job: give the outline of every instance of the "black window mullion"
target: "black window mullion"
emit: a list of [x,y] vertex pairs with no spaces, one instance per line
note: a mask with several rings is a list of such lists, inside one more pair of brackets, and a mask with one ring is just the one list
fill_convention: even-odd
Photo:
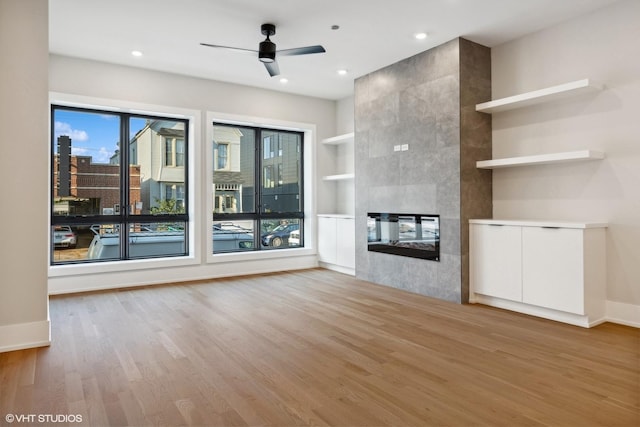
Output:
[[254,191],[255,195],[254,210],[254,216],[253,220],[254,224],[254,246],[255,250],[261,250],[261,222],[260,220],[262,212],[262,177],[263,173],[262,169],[263,165],[263,139],[262,134],[263,130],[258,128],[254,134],[255,142],[254,144],[255,148],[255,164],[256,170],[254,174]]
[[129,202],[130,182],[129,171],[129,142],[130,114],[121,114],[120,129],[120,169],[121,173],[120,180],[120,244],[121,259],[125,260],[129,259]]

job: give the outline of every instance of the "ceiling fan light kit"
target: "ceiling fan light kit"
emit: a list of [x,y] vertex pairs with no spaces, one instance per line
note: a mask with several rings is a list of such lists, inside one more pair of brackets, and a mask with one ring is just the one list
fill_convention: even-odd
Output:
[[270,36],[275,35],[276,31],[275,25],[267,23],[261,25],[261,33],[266,36],[265,40],[259,43],[259,49],[256,51],[248,49],[216,45],[205,43],[200,43],[201,45],[209,47],[226,49],[237,52],[244,52],[257,53],[259,59],[264,65],[271,77],[279,75],[280,71],[276,59],[276,55],[287,56],[294,56],[327,52],[321,45],[317,45],[297,48],[287,49],[278,51],[275,44],[270,40]]

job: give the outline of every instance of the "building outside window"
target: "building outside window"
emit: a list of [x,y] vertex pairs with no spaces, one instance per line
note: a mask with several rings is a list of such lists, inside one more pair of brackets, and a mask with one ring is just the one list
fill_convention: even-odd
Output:
[[[303,225],[304,215],[302,173],[302,161],[303,133],[262,128],[213,123],[214,170],[212,174],[213,182],[213,249],[214,253],[265,250],[304,246],[297,239],[295,244],[289,244],[289,238],[292,232],[299,231]],[[220,167],[220,148],[226,144],[226,170]]]
[[186,212],[187,165],[186,161],[188,120],[164,118],[59,106],[52,106],[51,249],[51,265],[186,255],[188,246],[186,240],[189,217]]

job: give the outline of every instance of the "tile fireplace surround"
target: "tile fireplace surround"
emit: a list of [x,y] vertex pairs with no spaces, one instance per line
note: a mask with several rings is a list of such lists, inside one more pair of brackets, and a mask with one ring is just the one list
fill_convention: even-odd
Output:
[[[442,45],[357,79],[355,83],[355,120],[356,276],[361,279],[454,302],[468,302],[469,292],[468,263],[468,218],[492,217],[491,170],[476,169],[476,160],[491,158],[491,115],[475,112],[475,104],[491,99],[491,60],[490,49],[458,37]],[[440,262],[367,251],[367,212],[387,212],[391,207],[395,213],[430,212],[440,214]],[[407,148],[399,151],[394,149],[397,144]]]

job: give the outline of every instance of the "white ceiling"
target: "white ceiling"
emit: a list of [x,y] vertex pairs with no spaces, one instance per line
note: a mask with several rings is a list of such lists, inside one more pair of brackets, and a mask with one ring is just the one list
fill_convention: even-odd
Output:
[[[491,47],[613,3],[618,0],[258,0],[50,0],[50,53],[115,63],[329,99],[339,99],[352,95],[354,79],[460,36],[481,44]],[[278,58],[281,76],[270,77],[262,64],[254,56],[199,46],[200,42],[255,50],[264,37],[259,31],[262,23],[275,23],[277,33],[271,39],[281,49],[320,44],[326,47],[327,53]],[[428,32],[429,38],[419,41],[413,38],[415,32]],[[143,57],[132,57],[131,50],[142,50]],[[337,69],[349,69],[348,76],[338,76]],[[340,30],[332,30],[331,25],[340,25]],[[280,83],[280,77],[290,80],[285,84]]]

